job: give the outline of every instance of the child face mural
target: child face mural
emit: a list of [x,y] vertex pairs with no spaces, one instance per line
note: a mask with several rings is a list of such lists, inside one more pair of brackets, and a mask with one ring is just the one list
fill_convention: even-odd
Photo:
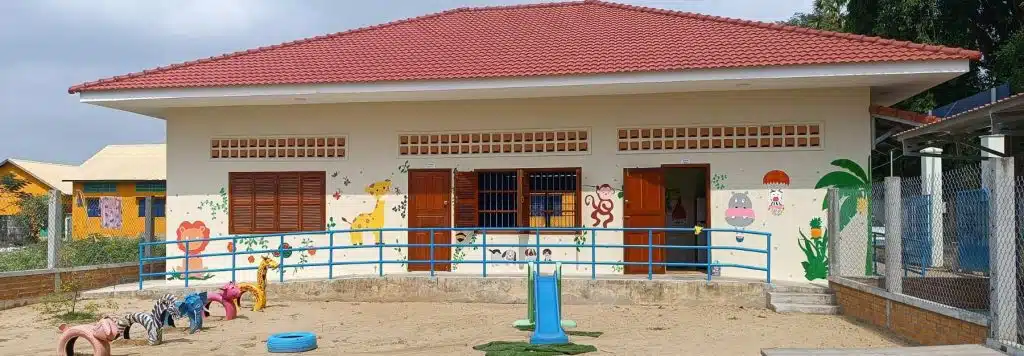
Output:
[[770,189],[769,196],[769,210],[774,216],[781,216],[784,210],[783,189],[788,187],[790,183],[790,178],[784,171],[778,170],[773,170],[766,173],[763,178],[763,183]]

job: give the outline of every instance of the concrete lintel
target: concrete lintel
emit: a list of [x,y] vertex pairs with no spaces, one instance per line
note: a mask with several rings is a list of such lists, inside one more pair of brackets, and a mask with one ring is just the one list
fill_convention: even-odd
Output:
[[842,277],[832,276],[828,281],[863,292],[873,294],[887,299],[893,301],[905,304],[942,315],[989,328],[989,317],[982,314],[962,309],[948,306],[918,298],[901,294],[890,293],[880,288],[867,285],[857,281]]

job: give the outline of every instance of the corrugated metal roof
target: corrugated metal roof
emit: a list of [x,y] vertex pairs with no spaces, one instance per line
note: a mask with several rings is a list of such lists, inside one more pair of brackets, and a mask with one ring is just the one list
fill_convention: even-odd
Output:
[[72,184],[63,180],[72,175],[77,170],[76,166],[61,164],[35,161],[18,159],[8,159],[0,162],[0,167],[5,163],[13,164],[30,175],[46,184],[51,188],[55,188],[65,194],[71,194],[72,190]]
[[83,163],[72,176],[65,179],[72,181],[133,181],[166,180],[166,144],[137,144],[135,145],[110,145],[105,147]]

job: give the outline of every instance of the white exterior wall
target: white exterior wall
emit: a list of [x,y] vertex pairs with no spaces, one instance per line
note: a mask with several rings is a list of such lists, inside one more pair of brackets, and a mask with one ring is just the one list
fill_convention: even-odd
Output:
[[[226,207],[215,206],[223,202],[219,192],[228,187],[228,171],[327,171],[327,215],[338,224],[335,229],[349,228],[339,220],[373,210],[374,200],[362,189],[373,182],[391,178],[394,190],[386,199],[386,227],[407,227],[401,211],[408,184],[400,168],[407,160],[409,168],[453,168],[459,170],[510,168],[582,167],[583,197],[593,193],[594,186],[609,184],[619,190],[623,183],[623,169],[685,163],[710,163],[711,175],[721,179],[712,184],[710,222],[714,228],[731,228],[725,221],[725,206],[733,192],[749,192],[757,218],[748,229],[772,232],[772,273],[775,280],[805,281],[803,268],[804,254],[797,245],[798,228],[808,235],[808,221],[814,217],[826,218],[821,206],[825,191],[812,189],[820,177],[834,169],[829,162],[846,157],[867,168],[870,142],[869,89],[863,88],[788,91],[748,91],[619,96],[469,101],[234,107],[178,109],[167,114],[168,195],[167,208],[168,239],[174,240],[181,223],[203,221],[212,236],[228,236]],[[722,125],[768,123],[821,123],[823,132],[821,149],[773,149],[691,152],[625,153],[617,152],[617,128],[656,125],[684,126],[702,124]],[[591,145],[589,154],[451,157],[399,157],[398,132],[426,132],[568,128],[590,130]],[[336,135],[348,135],[348,150],[346,159],[272,160],[211,160],[209,150],[211,137],[278,135]],[[761,181],[766,171],[785,170],[792,182],[784,189],[785,211],[780,217],[768,212],[768,189]],[[711,259],[722,263],[765,264],[763,255],[733,251],[715,251]],[[741,244],[733,234],[717,233],[712,238],[714,245],[764,248],[764,239],[749,234]],[[378,250],[336,250],[334,260],[377,260]],[[590,250],[566,248],[555,252],[552,259],[590,261]],[[327,267],[310,267],[299,271],[287,270],[287,278],[321,278],[327,276]],[[377,273],[375,265],[334,267],[334,275]],[[723,267],[722,276],[764,278],[764,272]],[[533,242],[532,236],[488,236],[488,243]],[[202,262],[205,268],[230,268],[230,257],[208,257]],[[286,261],[294,264],[304,255],[308,263],[327,262],[327,253],[319,251],[313,256],[297,253]],[[598,261],[622,261],[622,250],[598,249]],[[597,244],[622,244],[620,233],[604,232],[597,235]],[[622,227],[622,200],[615,199],[613,227]],[[501,264],[488,266],[489,273],[517,272],[518,266]],[[407,253],[387,246],[383,252],[385,260],[404,258]],[[226,253],[227,243],[212,242],[203,253]],[[480,265],[462,264],[453,273],[480,273]],[[567,273],[590,274],[590,266],[569,266],[562,269]],[[406,242],[403,233],[385,233],[385,243]],[[552,236],[543,242],[573,243],[573,236]],[[479,260],[483,251],[467,249],[464,260]],[[405,267],[385,264],[385,274],[403,273]],[[317,245],[327,245],[327,236],[306,236]],[[212,281],[230,280],[230,272],[213,273]],[[590,207],[583,207],[583,224],[591,227]],[[349,245],[349,236],[335,236],[335,245]],[[598,273],[622,273],[610,266],[598,266]],[[297,236],[286,239],[291,246],[300,246],[304,237]],[[168,256],[182,255],[175,243],[168,246]],[[240,280],[254,279],[254,271],[238,272]],[[243,256],[239,256],[237,266],[256,267]],[[180,269],[182,259],[168,262],[168,269]],[[268,243],[272,249],[278,245],[276,237]],[[329,196],[340,190],[341,199]],[[524,251],[516,251],[521,260]]]

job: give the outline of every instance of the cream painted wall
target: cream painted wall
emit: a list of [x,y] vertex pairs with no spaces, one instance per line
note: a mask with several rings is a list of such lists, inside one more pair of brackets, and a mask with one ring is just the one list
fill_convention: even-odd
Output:
[[[212,236],[228,235],[225,202],[219,191],[227,187],[228,171],[327,171],[327,195],[340,191],[341,198],[327,197],[328,214],[341,230],[348,227],[339,220],[373,210],[374,200],[362,190],[373,182],[391,178],[394,190],[385,198],[387,227],[407,227],[401,211],[408,185],[400,167],[407,161],[410,168],[451,168],[462,170],[497,168],[582,167],[584,195],[592,194],[595,186],[606,183],[621,189],[624,168],[647,167],[683,162],[711,164],[711,174],[721,179],[711,191],[710,225],[716,228],[729,228],[724,219],[725,206],[733,192],[749,193],[757,216],[750,229],[772,231],[772,279],[803,281],[803,254],[797,245],[798,227],[807,233],[809,219],[824,216],[821,200],[826,192],[812,189],[819,178],[833,169],[828,163],[838,158],[849,158],[867,168],[870,136],[869,91],[865,88],[788,91],[751,91],[505,100],[200,108],[178,109],[167,114],[168,171],[167,236],[173,241],[182,222],[202,221]],[[657,125],[800,123],[815,122],[823,123],[823,150],[790,150],[642,153],[619,154],[616,150],[616,128]],[[591,153],[554,156],[398,157],[398,132],[426,132],[545,128],[577,128],[590,130]],[[337,160],[260,161],[256,160],[213,161],[209,157],[209,140],[214,137],[273,135],[322,135],[339,134],[348,136],[348,158]],[[785,211],[780,217],[768,213],[768,190],[762,182],[763,174],[776,168],[789,174],[792,183],[784,189]],[[387,259],[405,258],[406,250],[387,247],[364,250],[339,250],[334,253],[334,261],[375,260],[380,252]],[[739,251],[715,251],[711,260],[764,266],[765,257]],[[711,239],[716,246],[765,247],[765,239],[747,234],[741,244],[732,233],[716,233]],[[555,251],[552,259],[590,261],[590,249],[565,248]],[[299,271],[287,270],[287,279],[326,277],[327,267],[312,267]],[[334,267],[334,274],[376,274],[377,265]],[[315,250],[314,254],[297,252],[286,261],[327,262],[327,253]],[[289,236],[285,241],[295,247],[304,241],[326,246],[328,236]],[[764,272],[724,267],[723,276],[763,278]],[[230,257],[208,257],[201,261],[205,269],[230,267]],[[532,242],[532,236],[488,236],[488,243]],[[622,261],[621,250],[598,249],[598,261]],[[597,234],[597,244],[621,244],[621,234],[606,232]],[[522,273],[517,265],[489,265],[491,273]],[[612,227],[622,226],[622,200],[616,199]],[[227,252],[227,242],[212,242],[204,253]],[[457,273],[479,273],[480,265],[456,265]],[[566,273],[590,274],[590,266],[569,266],[564,269]],[[405,242],[404,233],[385,233],[384,242]],[[479,260],[485,251],[466,249],[464,260]],[[401,273],[405,267],[385,264],[385,273]],[[347,234],[334,237],[335,245],[349,245]],[[583,224],[591,226],[590,208],[583,209]],[[212,280],[228,280],[230,272],[213,273]],[[612,266],[598,266],[598,273],[618,273]],[[256,266],[241,255],[236,262],[240,266]],[[237,274],[243,280],[254,278],[252,270]],[[168,255],[182,255],[180,249],[169,247]],[[552,237],[571,244],[573,236]],[[181,268],[179,260],[168,264],[169,269]],[[279,244],[276,237],[267,242],[272,249]],[[524,251],[515,252],[521,260]]]

